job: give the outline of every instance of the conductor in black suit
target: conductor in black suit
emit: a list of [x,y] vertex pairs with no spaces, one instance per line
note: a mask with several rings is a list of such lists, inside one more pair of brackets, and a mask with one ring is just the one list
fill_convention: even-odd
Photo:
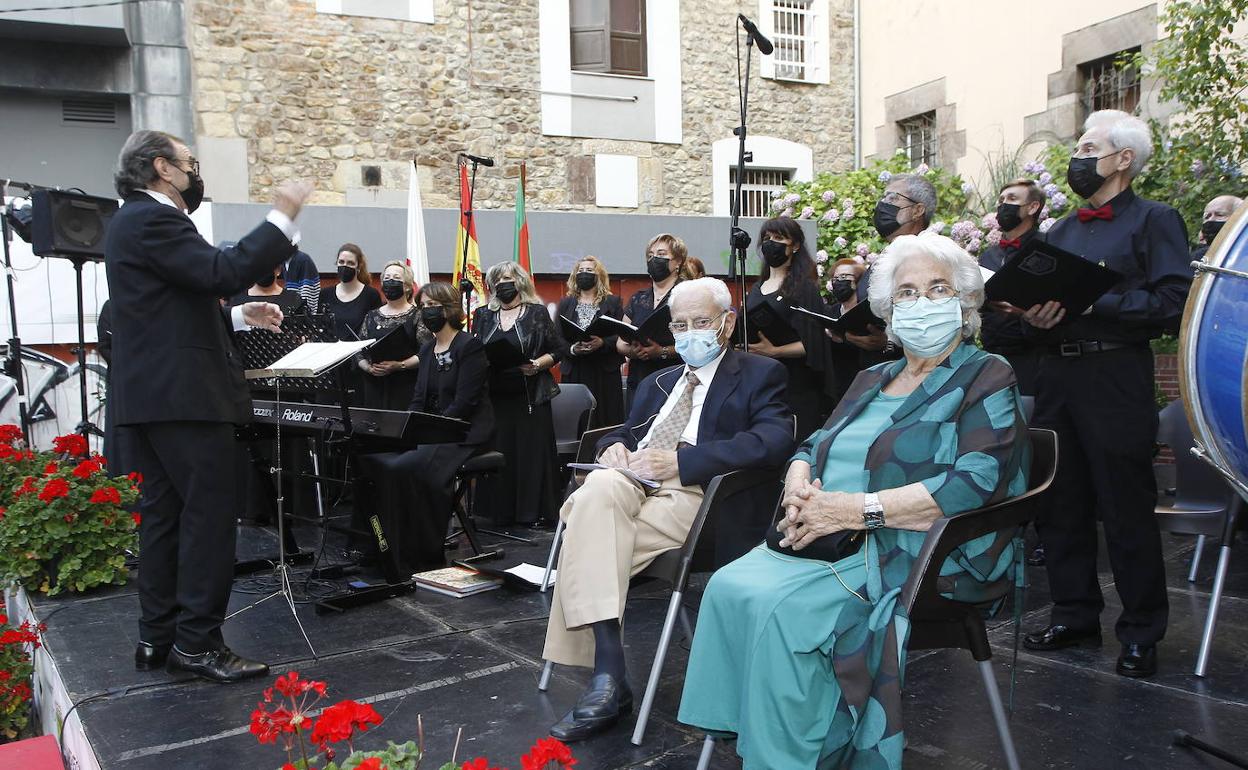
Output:
[[218,682],[234,681],[267,673],[267,665],[238,657],[224,644],[221,629],[230,596],[235,548],[235,517],[240,503],[234,426],[251,421],[251,400],[231,334],[250,326],[278,330],[283,315],[276,305],[259,301],[223,311],[218,298],[236,294],[273,270],[292,254],[298,235],[293,221],[312,190],[306,183],[281,186],[266,220],[230,248],[220,250],[202,239],[189,218],[204,196],[198,165],[184,141],[159,131],[135,131],[121,150],[114,186],[124,202],[106,233],[105,255],[113,328],[110,407],[131,467],[142,473],[139,585],[141,615],[135,667],[143,671],[165,664]]

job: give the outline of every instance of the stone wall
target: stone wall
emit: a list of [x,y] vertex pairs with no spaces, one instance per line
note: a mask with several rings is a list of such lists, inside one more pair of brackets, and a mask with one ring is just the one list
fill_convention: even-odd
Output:
[[[683,145],[546,136],[540,134],[538,0],[435,0],[435,24],[316,13],[313,0],[192,0],[189,11],[197,136],[223,140],[246,140],[249,198],[264,201],[274,183],[295,176],[312,178],[319,189],[314,203],[361,203],[364,166],[380,167],[382,190],[372,193],[379,205],[399,205],[408,181],[407,162],[415,156],[425,206],[454,207],[459,196],[454,155],[462,149],[496,157],[501,165],[479,175],[476,202],[482,208],[511,207],[520,158],[528,162],[529,207],[550,210],[594,211],[592,173],[596,152],[638,156],[639,213],[707,214],[711,212],[711,143],[731,135],[737,110],[733,19],[740,3],[723,0],[681,1]],[[852,0],[831,0],[831,84],[823,85],[784,83],[757,77],[757,62],[751,88],[751,134],[777,136],[813,147],[816,171],[848,168],[853,156]]]

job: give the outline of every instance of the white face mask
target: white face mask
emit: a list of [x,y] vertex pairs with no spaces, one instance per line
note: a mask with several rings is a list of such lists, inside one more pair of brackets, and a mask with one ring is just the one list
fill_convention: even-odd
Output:
[[890,326],[893,332],[907,351],[924,358],[934,357],[945,351],[961,332],[963,324],[961,302],[956,296],[938,300],[932,300],[926,297],[921,297],[908,307],[894,306]]

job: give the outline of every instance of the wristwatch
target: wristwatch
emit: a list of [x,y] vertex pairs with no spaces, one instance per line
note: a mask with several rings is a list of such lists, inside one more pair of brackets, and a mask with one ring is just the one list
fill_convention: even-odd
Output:
[[867,493],[864,495],[863,514],[863,520],[865,527],[868,531],[885,527],[884,510],[877,493]]

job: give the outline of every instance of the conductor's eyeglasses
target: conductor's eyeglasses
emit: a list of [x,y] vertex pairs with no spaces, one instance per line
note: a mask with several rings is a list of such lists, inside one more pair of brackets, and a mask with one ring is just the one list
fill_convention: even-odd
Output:
[[680,321],[675,321],[668,324],[670,331],[674,334],[681,334],[687,332],[691,327],[696,330],[707,330],[712,328],[716,321],[724,315],[728,311],[724,311],[712,318],[699,318],[693,319],[691,323]]

